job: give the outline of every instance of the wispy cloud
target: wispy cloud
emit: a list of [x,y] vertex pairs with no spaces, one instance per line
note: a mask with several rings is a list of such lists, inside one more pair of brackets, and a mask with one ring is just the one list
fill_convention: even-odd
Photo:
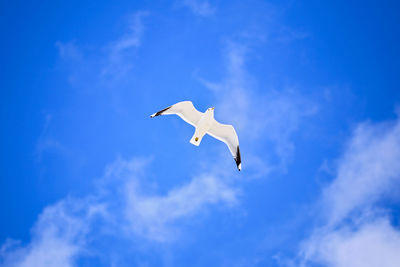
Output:
[[180,3],[185,6],[189,8],[194,14],[201,16],[209,16],[214,14],[216,10],[216,8],[211,5],[209,1],[205,0],[184,0]]
[[75,41],[69,41],[65,42],[57,41],[55,46],[58,48],[60,57],[70,71],[69,80],[72,84],[77,84],[82,85],[83,81],[87,81],[84,86],[90,88],[100,81],[104,83],[112,83],[119,80],[130,72],[133,65],[135,52],[140,47],[145,29],[144,19],[151,14],[146,11],[139,11],[128,16],[127,28],[121,36],[105,44],[100,48],[91,46],[90,44],[79,44]]
[[49,130],[49,129],[53,116],[50,114],[45,114],[44,118],[45,122],[37,143],[35,152],[36,160],[40,162],[42,160],[43,156],[46,152],[52,151],[56,151],[61,153],[63,154],[67,154],[68,152],[67,148],[63,146],[60,142],[48,134]]
[[149,196],[143,195],[137,192],[137,186],[134,184],[130,184],[127,189],[127,202],[126,213],[132,225],[134,231],[149,238],[160,241],[169,240],[177,234],[172,231],[171,224],[178,220],[195,214],[204,208],[209,205],[221,203],[232,204],[236,202],[236,191],[220,181],[216,177],[205,175],[205,176],[193,179],[187,184],[169,191],[166,196]]
[[400,258],[397,253],[400,247],[400,230],[391,224],[390,220],[391,208],[383,205],[385,199],[398,199],[400,180],[400,119],[396,120],[379,124],[363,123],[357,127],[343,155],[339,161],[337,175],[331,184],[325,188],[319,205],[323,218],[323,223],[315,228],[310,238],[303,242],[300,254],[303,266],[309,263],[317,263],[329,266],[399,266]]
[[79,199],[66,199],[47,207],[41,214],[32,231],[32,238],[30,243],[26,246],[22,246],[17,242],[8,242],[3,245],[1,257],[4,266],[72,266],[75,257],[82,252],[90,225],[90,220],[96,214],[88,211],[93,207],[87,200]]
[[130,160],[118,159],[107,167],[105,175],[98,183],[97,192],[82,198],[69,197],[45,208],[41,214],[32,231],[32,239],[27,245],[23,245],[18,242],[10,240],[3,245],[1,250],[0,259],[4,266],[73,266],[77,259],[90,255],[96,248],[96,240],[102,235],[112,234],[114,240],[121,240],[141,238],[146,240],[159,242],[172,241],[177,238],[179,222],[194,216],[206,208],[213,205],[226,205],[231,206],[237,202],[237,190],[229,186],[211,174],[202,174],[184,185],[173,188],[164,195],[155,193],[143,184],[148,174],[146,167],[151,162],[147,159],[138,158]]
[[[174,188],[170,190],[164,195],[152,194],[144,191],[141,185],[140,172],[134,174],[130,171],[120,171],[121,169],[132,170],[138,168],[134,166],[138,162],[134,161],[119,160],[112,165],[112,169],[117,169],[119,178],[126,176],[126,182],[121,189],[121,192],[124,197],[124,214],[128,220],[132,231],[136,234],[152,240],[163,241],[171,240],[177,234],[174,228],[175,223],[180,220],[191,216],[199,212],[203,209],[210,205],[221,204],[231,205],[236,203],[237,199],[237,191],[223,182],[223,179],[212,173],[204,173],[195,177],[188,183]],[[116,180],[115,172],[108,170],[108,179]],[[132,175],[137,176],[133,179]]]
[[376,266],[393,267],[400,265],[400,231],[392,226],[387,218],[378,218],[378,219],[358,225],[355,229],[348,224],[336,230],[329,230],[327,231],[321,230],[315,233],[303,246],[302,251],[304,259],[302,264],[307,266],[311,263],[323,264],[325,266],[346,267],[344,266],[361,267],[372,267]]
[[324,190],[323,205],[329,207],[329,223],[334,224],[342,220],[351,213],[359,209],[363,209],[373,204],[382,197],[396,193],[392,186],[400,182],[400,121],[378,124],[365,123],[358,126],[339,164],[337,176],[331,185]]
[[56,47],[58,48],[59,54],[61,58],[69,60],[78,61],[82,60],[83,56],[80,50],[73,41],[65,43],[58,41],[56,43]]
[[[294,145],[292,140],[293,135],[299,128],[304,119],[315,114],[318,109],[317,104],[301,94],[294,89],[288,88],[278,90],[275,88],[265,88],[259,85],[254,77],[247,71],[246,64],[251,51],[247,45],[234,42],[228,42],[225,51],[226,76],[221,82],[212,82],[202,78],[197,79],[213,92],[217,103],[216,117],[227,123],[234,125],[242,140],[249,140],[248,145],[254,144],[250,151],[256,151],[260,144],[272,144],[275,148],[275,155],[280,159],[280,163],[272,167],[273,164],[265,160],[265,152],[263,152],[264,171],[259,173],[265,174],[268,169],[277,168],[282,170],[286,169],[288,162],[290,162],[294,149]],[[248,157],[256,161],[252,165],[260,167],[257,153]]]
[[144,29],[143,18],[149,15],[149,12],[144,11],[140,11],[130,16],[129,31],[119,39],[115,41],[110,45],[113,56],[116,56],[125,50],[140,46],[140,44]]
[[131,69],[132,63],[126,60],[131,58],[128,54],[132,52],[131,50],[139,47],[140,46],[143,34],[145,28],[143,22],[144,18],[149,15],[149,12],[144,11],[140,11],[130,16],[129,23],[129,29],[123,36],[116,40],[112,42],[107,46],[108,60],[101,71],[101,75],[104,77],[121,77],[127,73]]

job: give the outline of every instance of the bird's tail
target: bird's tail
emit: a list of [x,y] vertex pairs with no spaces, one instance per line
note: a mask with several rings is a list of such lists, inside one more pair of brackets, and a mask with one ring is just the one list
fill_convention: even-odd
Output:
[[201,141],[203,137],[204,136],[200,136],[195,133],[192,138],[191,137],[190,143],[196,146],[199,146]]

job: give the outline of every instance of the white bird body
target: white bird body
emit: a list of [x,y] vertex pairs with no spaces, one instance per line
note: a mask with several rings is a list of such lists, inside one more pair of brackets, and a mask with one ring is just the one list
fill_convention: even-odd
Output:
[[235,130],[232,125],[221,124],[214,119],[214,108],[209,108],[203,113],[196,110],[191,101],[182,101],[153,114],[149,117],[153,117],[163,115],[175,114],[181,117],[185,121],[195,127],[195,132],[190,141],[193,145],[199,146],[201,141],[205,134],[207,134],[223,142],[228,146],[230,151],[236,162],[238,170],[241,171],[241,160],[238,137]]
[[215,119],[214,118],[214,113],[213,109],[207,109],[203,114],[196,126],[195,128],[195,132],[193,136],[190,141],[193,145],[199,146],[201,141],[204,136],[209,130],[211,128],[212,124],[216,123]]

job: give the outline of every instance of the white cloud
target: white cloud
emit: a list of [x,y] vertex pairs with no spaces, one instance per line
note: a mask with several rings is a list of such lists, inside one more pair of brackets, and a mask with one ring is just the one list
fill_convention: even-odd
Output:
[[337,230],[318,232],[307,241],[303,246],[303,255],[305,262],[323,264],[323,266],[342,267],[348,266],[357,267],[373,267],[377,266],[386,267],[393,267],[400,266],[400,233],[399,229],[394,228],[386,218],[381,218],[374,221],[363,224],[355,230],[348,226],[342,227]]
[[[358,126],[345,151],[338,163],[338,169],[337,176],[330,185],[325,188],[320,202],[318,211],[323,214],[323,223],[316,227],[310,237],[302,243],[299,256],[303,265],[308,265],[312,263],[338,267],[351,266],[400,266],[400,230],[391,225],[388,215],[391,211],[389,206],[382,206],[385,199],[398,200],[400,180],[400,118],[393,122],[387,122],[379,124],[365,123]],[[382,215],[381,209],[386,212]]]
[[236,201],[236,192],[212,175],[205,175],[201,177],[195,178],[187,184],[169,191],[165,196],[146,196],[138,192],[137,183],[131,183],[127,188],[126,193],[127,199],[126,214],[130,221],[134,231],[139,234],[155,240],[162,241],[173,239],[176,234],[171,224],[182,218],[188,217],[197,213],[207,206],[213,204],[234,204]]
[[86,200],[66,199],[47,207],[41,214],[32,231],[32,240],[28,245],[22,246],[17,242],[12,243],[8,242],[3,247],[1,256],[4,266],[18,266],[22,267],[35,266],[72,266],[74,257],[83,251],[83,247],[85,240],[85,236],[89,229],[91,219],[95,214],[87,212],[91,206]]
[[337,176],[333,182],[324,190],[323,199],[323,205],[329,209],[328,219],[330,224],[335,224],[341,221],[352,212],[360,209],[364,209],[383,197],[399,193],[395,186],[400,183],[400,119],[395,122],[375,125],[370,123],[365,123],[358,126],[352,139],[339,163]]
[[150,161],[147,159],[137,159],[128,161],[120,159],[107,168],[106,176],[108,181],[114,181],[119,180],[120,187],[116,190],[121,194],[123,206],[123,214],[127,219],[129,229],[137,235],[142,236],[150,240],[163,241],[173,240],[177,233],[175,227],[180,220],[197,214],[210,205],[223,204],[231,206],[237,202],[237,191],[224,182],[224,177],[211,172],[202,174],[193,178],[190,182],[170,190],[164,195],[160,195],[150,192],[153,190],[145,190],[146,185],[142,185],[146,175],[143,170]]
[[[30,243],[24,245],[19,242],[10,240],[3,245],[0,251],[0,262],[5,266],[74,266],[77,259],[88,254],[96,247],[95,240],[105,233],[112,233],[114,239],[134,239],[138,237],[157,242],[174,240],[179,232],[179,224],[182,219],[194,217],[211,205],[234,205],[237,200],[237,191],[212,174],[204,174],[194,178],[188,183],[170,190],[164,196],[153,193],[143,184],[148,174],[145,168],[151,160],[141,158],[129,160],[118,159],[107,167],[104,177],[98,183],[96,192],[83,198],[67,198],[45,208],[32,230],[32,237]],[[119,252],[122,258],[123,252]]]

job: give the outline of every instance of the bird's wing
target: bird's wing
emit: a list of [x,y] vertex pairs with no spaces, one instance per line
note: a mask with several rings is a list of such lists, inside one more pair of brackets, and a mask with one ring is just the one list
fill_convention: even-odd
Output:
[[207,132],[208,134],[217,139],[223,142],[228,146],[231,153],[234,158],[237,165],[239,172],[241,169],[241,157],[240,153],[238,137],[234,128],[232,125],[228,125],[219,123],[215,120],[214,122],[210,128]]
[[193,105],[191,101],[182,101],[166,108],[151,115],[152,118],[156,116],[164,115],[175,114],[179,116],[185,121],[195,127],[199,121],[203,114],[197,110],[196,109]]

